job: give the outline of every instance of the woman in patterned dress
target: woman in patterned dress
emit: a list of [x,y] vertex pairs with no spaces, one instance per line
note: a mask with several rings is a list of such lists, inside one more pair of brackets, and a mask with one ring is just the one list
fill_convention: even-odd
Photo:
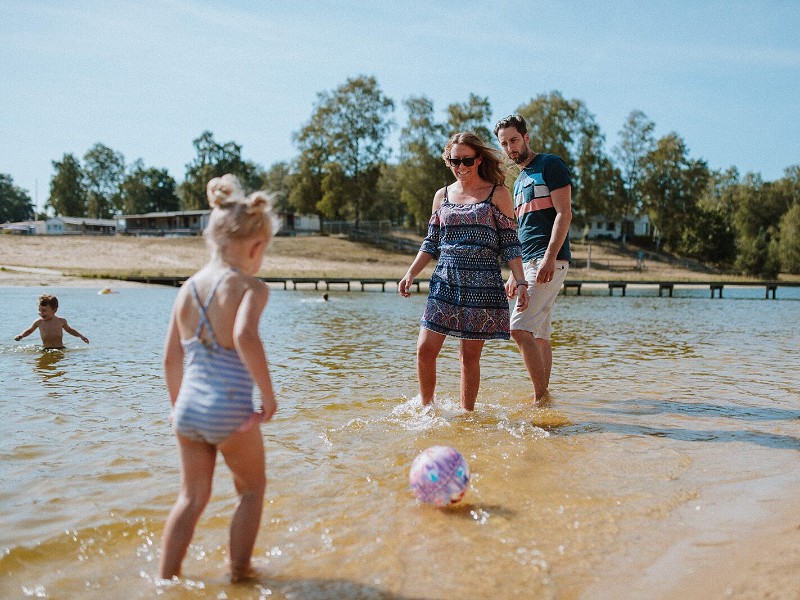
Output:
[[522,310],[528,303],[527,284],[524,278],[520,244],[517,236],[511,195],[504,185],[504,174],[497,152],[471,132],[453,134],[441,155],[457,180],[436,192],[428,232],[419,252],[398,286],[399,293],[407,298],[415,278],[433,258],[439,260],[430,282],[430,290],[417,344],[417,369],[422,405],[433,403],[436,380],[436,360],[447,335],[460,338],[461,406],[470,411],[474,409],[480,382],[480,356],[486,339],[509,339],[509,305],[498,259],[502,258],[510,267],[518,286],[517,302]]

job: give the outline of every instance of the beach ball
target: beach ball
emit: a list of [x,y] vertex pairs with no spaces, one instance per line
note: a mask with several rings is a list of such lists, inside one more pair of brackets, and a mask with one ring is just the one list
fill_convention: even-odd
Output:
[[458,502],[462,499],[466,492],[470,477],[469,466],[461,454],[452,447],[444,446],[433,446],[424,450],[416,457],[412,463],[409,475],[410,486],[416,498],[422,502],[441,507]]

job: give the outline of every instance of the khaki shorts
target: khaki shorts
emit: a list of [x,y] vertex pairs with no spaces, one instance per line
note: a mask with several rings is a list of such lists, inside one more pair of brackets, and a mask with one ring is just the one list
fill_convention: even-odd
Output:
[[521,330],[531,332],[535,338],[549,340],[552,332],[552,308],[566,277],[569,265],[568,261],[558,260],[552,280],[547,283],[535,283],[540,260],[535,258],[524,265],[525,278],[529,283],[529,291],[530,301],[527,309],[521,312],[515,307],[511,316],[510,325],[511,330]]

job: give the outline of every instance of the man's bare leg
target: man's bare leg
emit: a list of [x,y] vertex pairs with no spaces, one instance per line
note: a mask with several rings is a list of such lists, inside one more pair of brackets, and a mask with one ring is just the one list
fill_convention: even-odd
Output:
[[552,350],[549,340],[534,338],[532,333],[521,330],[512,330],[511,335],[519,348],[534,388],[534,397],[537,402],[547,397],[547,393],[552,362]]

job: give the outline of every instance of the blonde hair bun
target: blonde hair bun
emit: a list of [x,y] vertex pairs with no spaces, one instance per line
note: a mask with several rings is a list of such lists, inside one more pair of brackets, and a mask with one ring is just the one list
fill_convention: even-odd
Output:
[[271,208],[271,200],[267,193],[260,190],[249,195],[247,198],[248,207],[247,212],[252,215],[261,212],[268,212]]
[[268,242],[278,230],[279,223],[271,209],[270,195],[263,191],[256,191],[246,197],[238,179],[232,174],[227,174],[209,181],[207,185],[207,194],[209,203],[213,208],[203,233],[212,250],[218,251],[224,248],[233,239],[247,239],[255,235],[263,235]]
[[214,208],[222,208],[234,203],[244,201],[244,192],[236,176],[231,174],[226,174],[222,176],[214,178],[208,182],[206,190],[209,205]]

